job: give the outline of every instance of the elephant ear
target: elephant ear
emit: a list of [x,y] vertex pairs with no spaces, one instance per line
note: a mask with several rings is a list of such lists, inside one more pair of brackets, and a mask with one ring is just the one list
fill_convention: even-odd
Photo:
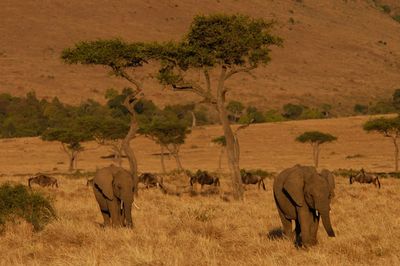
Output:
[[332,199],[335,195],[334,191],[335,187],[335,183],[334,176],[329,170],[325,169],[324,168],[321,172],[321,176],[325,178],[327,181],[329,185],[329,194],[330,192],[329,198]]
[[113,192],[113,172],[108,168],[109,167],[98,170],[94,179],[93,182],[96,188],[100,190],[105,197],[110,200],[113,200],[114,195]]
[[296,205],[300,207],[304,205],[304,178],[301,169],[298,170],[293,172],[286,178],[286,179],[283,184],[283,188],[286,192],[289,195]]

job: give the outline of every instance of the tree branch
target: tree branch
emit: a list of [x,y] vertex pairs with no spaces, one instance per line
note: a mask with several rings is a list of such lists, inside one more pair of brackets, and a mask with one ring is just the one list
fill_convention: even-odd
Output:
[[230,78],[232,76],[238,73],[245,72],[249,74],[250,75],[251,75],[250,71],[256,68],[256,66],[250,66],[248,67],[236,69],[233,69],[226,74],[225,79],[226,80]]

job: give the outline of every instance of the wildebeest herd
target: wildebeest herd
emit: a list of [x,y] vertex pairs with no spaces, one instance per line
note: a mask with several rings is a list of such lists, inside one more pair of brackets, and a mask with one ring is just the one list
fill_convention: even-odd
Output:
[[[325,169],[319,173],[315,167],[297,165],[284,170],[274,178],[273,187],[273,194],[280,219],[282,223],[284,236],[295,241],[296,244],[306,247],[317,244],[317,234],[320,218],[329,237],[335,236],[330,217],[330,204],[334,195],[335,183],[333,174]],[[134,198],[134,194],[138,189],[130,172],[120,167],[111,165],[97,171],[93,179],[87,179],[87,185],[93,186],[94,193],[104,219],[104,225],[133,227],[131,211]],[[205,185],[220,187],[220,178],[206,171],[200,170],[194,173],[186,172],[191,190],[195,184],[199,184],[202,190]],[[142,173],[139,177],[139,182],[143,184],[146,189],[157,187],[166,192],[166,185],[161,176],[150,173]],[[349,175],[349,182],[371,183],[380,189],[381,185],[378,177],[362,170]],[[44,187],[58,187],[57,178],[42,174],[38,174],[28,179],[29,188],[34,184]],[[253,184],[266,190],[264,181],[265,177],[247,171],[241,170],[242,183],[246,185]],[[295,224],[295,228],[292,232],[292,220]]]

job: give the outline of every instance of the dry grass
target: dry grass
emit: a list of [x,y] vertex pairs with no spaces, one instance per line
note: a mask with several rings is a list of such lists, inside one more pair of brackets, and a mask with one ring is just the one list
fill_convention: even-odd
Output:
[[[84,180],[60,178],[62,186],[58,189],[43,190],[55,197],[59,219],[49,225],[41,233],[33,233],[29,225],[22,222],[9,225],[7,232],[1,237],[2,255],[0,259],[0,265],[172,265],[340,265],[400,265],[400,220],[398,216],[400,209],[400,180],[384,179],[382,189],[378,190],[374,186],[357,184],[349,185],[346,178],[337,177],[336,197],[332,205],[332,222],[337,234],[336,238],[329,240],[321,224],[319,235],[320,244],[308,250],[296,249],[291,242],[280,238],[272,239],[269,235],[279,233],[280,222],[272,196],[272,180],[266,180],[267,191],[258,190],[254,186],[247,189],[244,203],[223,202],[218,196],[204,197],[191,197],[187,195],[180,197],[164,195],[156,189],[142,190],[137,202],[141,209],[133,212],[135,226],[134,230],[101,228],[102,219],[91,190],[86,187]],[[25,182],[23,177],[13,177],[9,179]]]
[[[348,178],[337,177],[336,197],[332,204],[332,221],[337,237],[329,240],[321,224],[319,235],[319,245],[309,250],[296,249],[290,241],[279,238],[280,222],[272,196],[272,179],[266,179],[267,191],[259,190],[254,186],[249,187],[245,193],[245,201],[240,203],[228,201],[229,182],[226,176],[221,177],[221,195],[199,196],[190,197],[190,193],[182,193],[181,197],[166,195],[157,189],[142,190],[137,203],[142,209],[133,211],[135,226],[133,230],[101,228],[102,219],[91,189],[87,188],[85,178],[75,179],[63,175],[58,176],[60,189],[33,187],[54,197],[59,219],[51,223],[41,232],[33,233],[31,227],[23,221],[8,225],[8,230],[0,239],[0,265],[191,265],[377,265],[400,265],[400,179],[383,179],[380,191],[370,184],[348,184]],[[391,171],[393,166],[392,159],[392,144],[385,138],[377,134],[367,134],[361,130],[361,124],[368,118],[362,117],[305,121],[254,125],[239,134],[241,146],[241,166],[248,169],[261,168],[271,172],[277,172],[296,163],[307,164],[311,162],[311,151],[308,146],[294,142],[296,135],[306,130],[315,129],[332,133],[338,137],[338,142],[322,147],[321,168],[365,168],[371,171]],[[58,163],[66,159],[56,143],[44,143],[36,138],[1,140],[0,167],[3,174],[0,182],[27,183],[27,176],[22,173],[51,172],[54,167],[58,167],[58,171],[64,171],[68,165]],[[200,168],[212,171],[217,167],[218,147],[210,146],[210,139],[221,134],[219,126],[196,129],[182,148],[182,161],[185,167],[194,170]],[[158,147],[146,139],[137,138],[132,145],[138,155],[140,171],[158,172],[159,168],[159,157],[150,154],[159,152]],[[87,150],[81,155],[79,165],[82,170],[87,171],[109,164],[110,160],[101,160],[100,156],[109,153],[106,149],[88,143]],[[177,189],[188,184],[183,178],[171,177],[167,181],[171,188]],[[345,157],[359,153],[363,156],[349,160]],[[174,163],[172,159],[167,161],[167,169],[173,169]],[[277,235],[278,239],[271,239],[270,235]],[[227,172],[226,164],[223,171]]]

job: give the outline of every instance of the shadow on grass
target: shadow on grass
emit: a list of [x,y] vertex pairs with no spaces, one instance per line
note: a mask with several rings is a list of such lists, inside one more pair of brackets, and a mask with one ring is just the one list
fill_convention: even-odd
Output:
[[285,237],[281,228],[275,228],[266,233],[263,232],[259,234],[261,238],[262,237],[265,237],[269,239],[270,240],[275,240],[284,239]]

